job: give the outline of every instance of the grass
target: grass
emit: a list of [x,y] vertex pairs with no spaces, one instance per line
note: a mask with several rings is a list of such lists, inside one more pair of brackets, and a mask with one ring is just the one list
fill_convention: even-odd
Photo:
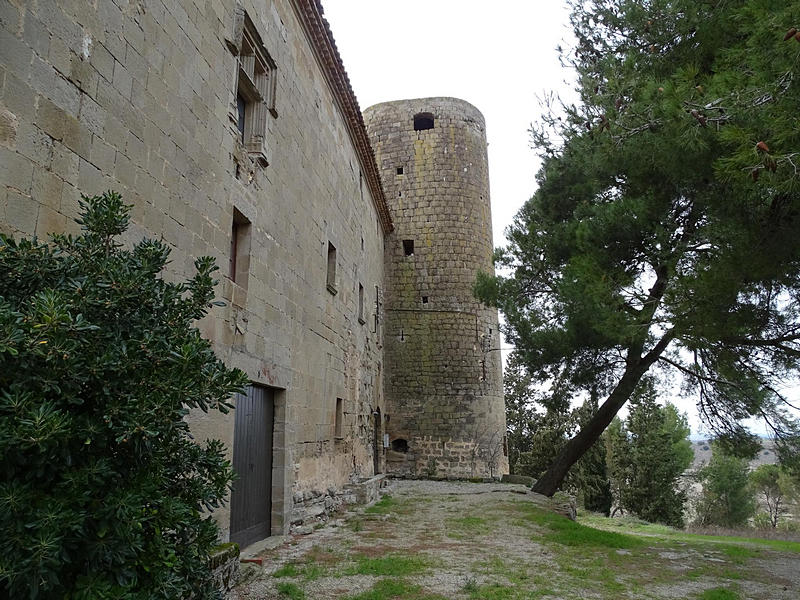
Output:
[[768,539],[753,537],[731,536],[709,535],[682,533],[675,533],[671,538],[676,540],[687,541],[705,541],[731,543],[732,542],[749,544],[768,547],[775,550],[786,552],[800,553],[800,542],[775,539]]
[[619,549],[629,549],[642,545],[642,540],[634,536],[600,529],[596,529],[568,519],[562,516],[534,507],[530,507],[526,519],[548,529],[543,538],[548,541],[568,546],[578,546],[601,547]]
[[293,583],[285,582],[281,582],[276,587],[281,597],[289,598],[291,600],[305,600],[306,596],[304,591],[300,587]]
[[447,536],[451,538],[460,540],[488,534],[492,530],[488,520],[484,518],[471,516],[456,518],[448,518],[446,522]]
[[275,578],[292,578],[301,577],[306,582],[315,580],[328,574],[329,570],[324,566],[312,563],[308,563],[303,565],[298,565],[295,563],[287,563],[275,571],[272,575]]
[[362,531],[364,526],[363,521],[359,518],[354,518],[349,522],[349,526],[350,530],[356,533]]
[[467,579],[462,587],[462,591],[466,593],[478,592],[478,585],[475,579],[471,577]]
[[275,571],[272,576],[276,578],[292,577],[296,577],[302,573],[301,569],[299,569],[297,565],[293,563],[287,563]]
[[706,542],[741,543],[768,547],[779,551],[800,553],[800,542],[790,540],[743,536],[712,535],[697,533],[689,533],[666,525],[649,523],[629,517],[611,519],[607,517],[596,515],[579,516],[579,522],[588,525],[606,530],[613,529],[621,529],[631,533],[650,536],[677,541],[696,542]]
[[517,596],[515,588],[509,586],[498,584],[486,584],[478,587],[475,591],[471,592],[469,596],[471,600],[515,600]]
[[348,596],[345,600],[392,600],[396,599],[411,600],[447,600],[444,597],[427,593],[418,585],[411,584],[405,580],[382,579],[375,583],[372,588],[360,594],[353,596]]
[[354,557],[355,565],[345,570],[345,575],[399,576],[417,575],[427,571],[430,565],[430,561],[421,557],[412,557],[394,554],[390,554],[382,557],[370,557],[362,555],[358,555]]
[[364,510],[364,514],[377,515],[385,515],[397,508],[397,501],[392,498],[392,495],[385,495],[373,505]]
[[761,549],[756,548],[756,549],[744,546],[740,546],[728,544],[717,546],[727,557],[740,564],[745,562],[746,559],[757,557],[761,554]]
[[[456,597],[466,600],[532,600],[556,597],[661,597],[660,589],[687,584],[685,597],[701,600],[737,600],[744,596],[738,584],[780,585],[752,561],[770,557],[772,549],[800,551],[798,542],[783,540],[701,535],[629,518],[611,519],[590,514],[575,522],[534,503],[513,499],[479,505],[451,503],[451,497],[415,498],[385,496],[349,525],[344,539],[316,545],[274,572],[272,581],[279,592],[274,596],[285,600],[304,600],[328,580],[309,585],[310,581],[331,577],[344,600],[447,600],[429,589],[439,585],[436,569],[469,573],[470,577],[462,577]],[[415,535],[407,539],[403,524],[426,516],[424,509],[430,503],[439,515],[424,528],[411,528]],[[403,538],[403,544],[366,541],[378,533],[390,530]],[[525,553],[514,549],[514,539],[529,547]],[[349,577],[355,577],[363,591],[356,592]],[[509,540],[497,540],[508,531]],[[443,549],[443,555],[428,554]],[[502,549],[507,542],[510,552]],[[377,519],[369,515],[386,515]]]

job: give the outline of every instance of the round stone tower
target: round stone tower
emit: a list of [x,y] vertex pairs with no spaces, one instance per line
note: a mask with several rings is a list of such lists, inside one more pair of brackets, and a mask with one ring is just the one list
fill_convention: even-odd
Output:
[[385,345],[385,428],[390,440],[385,469],[391,473],[433,477],[496,477],[508,471],[505,438],[506,431],[497,311],[479,304],[471,290],[478,271],[493,272],[492,255],[493,250],[484,116],[472,105],[455,98],[429,98],[382,103],[368,108],[363,114],[396,230],[386,239],[385,256],[386,280],[382,310]]

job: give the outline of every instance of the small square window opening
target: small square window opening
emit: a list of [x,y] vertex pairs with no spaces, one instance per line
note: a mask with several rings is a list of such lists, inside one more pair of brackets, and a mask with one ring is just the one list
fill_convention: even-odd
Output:
[[404,173],[404,167],[401,166],[396,168],[396,174],[399,175],[403,175]]
[[414,240],[402,240],[403,248],[405,256],[412,256],[414,253]]
[[433,129],[434,127],[434,115],[430,113],[419,113],[414,116],[414,130],[419,131]]

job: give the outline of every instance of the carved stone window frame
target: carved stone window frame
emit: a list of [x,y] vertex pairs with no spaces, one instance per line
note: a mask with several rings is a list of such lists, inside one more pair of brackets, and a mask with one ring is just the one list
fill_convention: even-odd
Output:
[[232,38],[225,40],[230,52],[236,56],[236,68],[233,93],[229,116],[238,131],[239,123],[239,96],[244,100],[244,128],[240,141],[249,157],[265,168],[269,164],[268,155],[267,133],[269,116],[277,119],[278,113],[275,106],[277,71],[277,65],[266,49],[254,23],[241,5],[237,5],[234,11],[234,25]]

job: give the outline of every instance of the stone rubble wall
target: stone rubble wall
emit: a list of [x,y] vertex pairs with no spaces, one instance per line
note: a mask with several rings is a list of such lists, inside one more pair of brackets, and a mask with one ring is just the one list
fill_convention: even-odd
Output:
[[220,546],[210,557],[210,569],[216,587],[222,594],[224,599],[231,597],[231,591],[237,583],[240,567],[240,550],[237,544],[227,543]]
[[316,525],[327,522],[333,514],[337,512],[345,506],[356,504],[367,506],[374,504],[380,498],[380,490],[387,485],[387,481],[384,475],[377,475],[362,481],[358,481],[347,485],[342,489],[338,489],[331,487],[323,491],[319,490],[312,490],[296,493],[293,498],[294,506],[291,521],[290,533],[303,535],[311,533]]

